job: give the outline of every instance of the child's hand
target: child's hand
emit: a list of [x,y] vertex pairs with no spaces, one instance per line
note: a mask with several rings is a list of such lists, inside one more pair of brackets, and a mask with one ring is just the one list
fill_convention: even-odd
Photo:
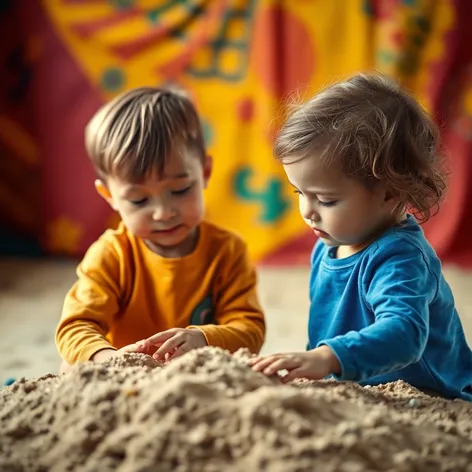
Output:
[[148,352],[141,350],[141,346],[138,341],[138,343],[136,343],[124,346],[114,353],[117,355],[121,355],[125,353],[143,353],[148,354]]
[[117,351],[114,349],[103,349],[99,351],[98,351],[92,356],[90,360],[96,362],[104,362],[113,357],[117,355]]
[[329,375],[341,372],[341,367],[337,358],[328,346],[321,346],[311,351],[296,353],[277,354],[251,359],[249,363],[255,371],[262,372],[269,376],[277,374],[280,370],[285,370],[289,373],[281,378],[285,382],[298,378],[305,378],[313,380],[319,380]]
[[158,347],[152,357],[157,360],[169,360],[180,356],[193,349],[207,346],[207,342],[205,337],[202,332],[198,329],[174,328],[158,333],[138,343],[141,348],[140,352],[145,352],[152,347]]
[[155,347],[154,349],[150,346],[145,348],[144,344],[145,340],[140,340],[142,341],[137,341],[136,343],[124,346],[117,351],[117,355],[125,353],[139,353],[146,354],[151,356],[154,351],[155,351]]
[[145,352],[139,348],[141,346],[137,343],[124,346],[118,350],[112,349],[103,349],[97,352],[92,356],[91,360],[95,362],[104,362],[113,357],[121,355],[125,353],[140,353]]

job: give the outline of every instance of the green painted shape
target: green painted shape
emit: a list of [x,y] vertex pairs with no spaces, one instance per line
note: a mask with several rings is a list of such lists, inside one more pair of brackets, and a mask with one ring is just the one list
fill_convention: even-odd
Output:
[[149,21],[153,23],[157,23],[159,19],[159,17],[163,15],[165,12],[174,7],[179,5],[180,4],[184,4],[184,5],[189,2],[185,0],[170,0],[158,7],[154,8],[147,13],[147,17]]
[[277,221],[287,212],[290,207],[290,201],[284,197],[283,188],[283,182],[278,178],[269,178],[265,188],[258,191],[251,188],[250,181],[254,171],[249,167],[244,167],[236,172],[233,183],[235,194],[240,198],[248,202],[257,203],[261,206],[261,211],[259,217],[260,223],[273,223]]
[[101,81],[101,85],[102,89],[111,92],[117,91],[123,87],[125,80],[125,76],[123,71],[117,68],[111,68],[106,70],[105,70],[102,76]]

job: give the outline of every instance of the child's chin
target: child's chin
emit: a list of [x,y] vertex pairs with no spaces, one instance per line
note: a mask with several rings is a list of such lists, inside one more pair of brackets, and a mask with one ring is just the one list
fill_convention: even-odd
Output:
[[320,238],[325,244],[326,245],[332,247],[337,247],[339,244],[334,241],[330,240],[331,239]]
[[192,238],[191,232],[182,230],[172,235],[152,235],[154,236],[151,240],[156,244],[165,247],[176,247],[186,243],[188,239]]
[[325,244],[326,245],[330,247],[337,247],[341,244],[339,242],[330,238],[321,237],[318,239],[321,239]]
[[150,240],[156,245],[164,247],[171,248],[177,247],[184,243],[186,238],[178,237],[180,238],[164,237],[154,237]]

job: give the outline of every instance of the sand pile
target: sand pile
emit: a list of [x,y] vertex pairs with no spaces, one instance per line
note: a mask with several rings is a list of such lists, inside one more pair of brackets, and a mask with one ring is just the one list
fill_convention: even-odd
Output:
[[190,353],[164,367],[145,355],[131,354],[102,365],[90,363],[75,367],[71,372],[61,377],[49,375],[36,380],[22,380],[0,391],[0,471],[112,471],[216,471],[338,471],[361,472],[382,470],[409,471],[472,471],[472,405],[465,402],[431,398],[399,381],[381,388],[363,388],[356,385],[332,382],[301,382],[296,385],[281,385],[278,381],[254,372],[245,365],[246,352],[232,356],[216,348],[205,348]]

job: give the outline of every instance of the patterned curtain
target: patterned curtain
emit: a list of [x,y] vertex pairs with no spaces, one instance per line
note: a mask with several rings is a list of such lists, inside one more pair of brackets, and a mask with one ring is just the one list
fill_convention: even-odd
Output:
[[281,103],[296,90],[297,96],[308,97],[327,84],[358,71],[380,70],[399,78],[440,121],[454,172],[447,201],[440,213],[425,227],[428,237],[444,260],[472,265],[472,249],[468,235],[471,168],[472,106],[472,32],[467,20],[472,16],[472,3],[467,0],[135,0],[13,0],[1,2],[0,25],[7,40],[0,43],[2,90],[0,105],[0,207],[3,215],[0,235],[36,235],[47,253],[79,255],[107,228],[116,224],[116,217],[93,191],[94,173],[84,154],[83,126],[101,103],[131,87],[174,82],[188,89],[202,117],[206,142],[216,164],[207,195],[208,219],[239,232],[248,241],[254,260],[273,263],[306,261],[314,240],[298,214],[297,203],[271,150],[273,138],[282,119]]

